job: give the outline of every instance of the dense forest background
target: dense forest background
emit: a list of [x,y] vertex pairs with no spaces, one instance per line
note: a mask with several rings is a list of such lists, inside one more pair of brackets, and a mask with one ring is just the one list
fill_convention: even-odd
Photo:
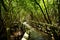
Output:
[[[60,0],[0,0],[0,40],[59,40],[60,38],[59,39],[60,35]],[[23,35],[25,35],[26,33],[27,37]]]

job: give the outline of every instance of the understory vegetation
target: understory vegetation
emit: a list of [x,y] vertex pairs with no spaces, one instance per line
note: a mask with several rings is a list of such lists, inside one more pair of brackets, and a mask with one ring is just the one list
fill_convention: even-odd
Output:
[[59,40],[60,38],[60,0],[0,0],[0,40]]

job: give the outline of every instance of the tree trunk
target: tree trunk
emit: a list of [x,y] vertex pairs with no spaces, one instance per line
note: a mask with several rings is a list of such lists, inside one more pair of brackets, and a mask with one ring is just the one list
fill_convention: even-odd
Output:
[[[59,28],[60,26],[60,0],[57,1],[58,5],[58,21],[59,19],[58,24]],[[59,40],[60,39],[59,36],[60,38],[60,34],[59,34],[58,38]],[[60,29],[59,32],[60,33]]]
[[6,29],[4,26],[3,18],[2,17],[1,12],[2,0],[0,0],[0,40],[7,40]]

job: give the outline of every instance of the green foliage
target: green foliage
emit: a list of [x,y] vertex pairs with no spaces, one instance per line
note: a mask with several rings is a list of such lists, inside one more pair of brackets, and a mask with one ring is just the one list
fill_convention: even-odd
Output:
[[[0,4],[2,4],[2,6],[1,6],[1,15],[2,15],[2,18],[5,23],[5,27],[8,27],[9,28],[11,27],[12,23],[14,23],[14,22],[19,22],[20,23],[21,22],[21,23],[25,21],[27,21],[29,24],[31,24],[31,26],[36,27],[38,28],[37,25],[38,24],[38,27],[40,24],[38,24],[38,23],[43,22],[43,23],[48,23],[48,25],[50,24],[50,25],[53,25],[53,27],[50,26],[50,28],[49,28],[50,30],[49,30],[46,28],[46,25],[44,27],[42,26],[42,28],[44,28],[47,32],[50,31],[49,34],[51,35],[51,32],[53,35],[55,33],[58,34],[59,31],[57,22],[60,18],[58,19],[58,17],[60,16],[58,13],[58,3],[57,0],[4,0],[3,1],[1,0],[1,3]],[[30,21],[38,22],[36,25]],[[57,29],[54,26],[55,23],[57,25]],[[42,24],[43,26],[44,24]],[[48,28],[49,26],[47,26]],[[54,30],[54,33],[53,30]],[[57,30],[55,31],[55,30]],[[52,29],[53,28],[53,29]],[[44,32],[45,33],[45,32]],[[55,36],[54,37],[55,37]]]

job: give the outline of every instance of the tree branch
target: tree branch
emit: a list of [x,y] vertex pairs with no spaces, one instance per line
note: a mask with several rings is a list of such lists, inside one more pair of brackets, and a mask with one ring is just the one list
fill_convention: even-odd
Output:
[[44,4],[46,11],[48,19],[50,24],[52,24],[51,20],[48,13],[44,0],[42,0]]
[[39,4],[39,2],[38,4],[36,0],[35,1],[35,2],[40,8],[42,12],[47,23],[49,23],[41,7]]

